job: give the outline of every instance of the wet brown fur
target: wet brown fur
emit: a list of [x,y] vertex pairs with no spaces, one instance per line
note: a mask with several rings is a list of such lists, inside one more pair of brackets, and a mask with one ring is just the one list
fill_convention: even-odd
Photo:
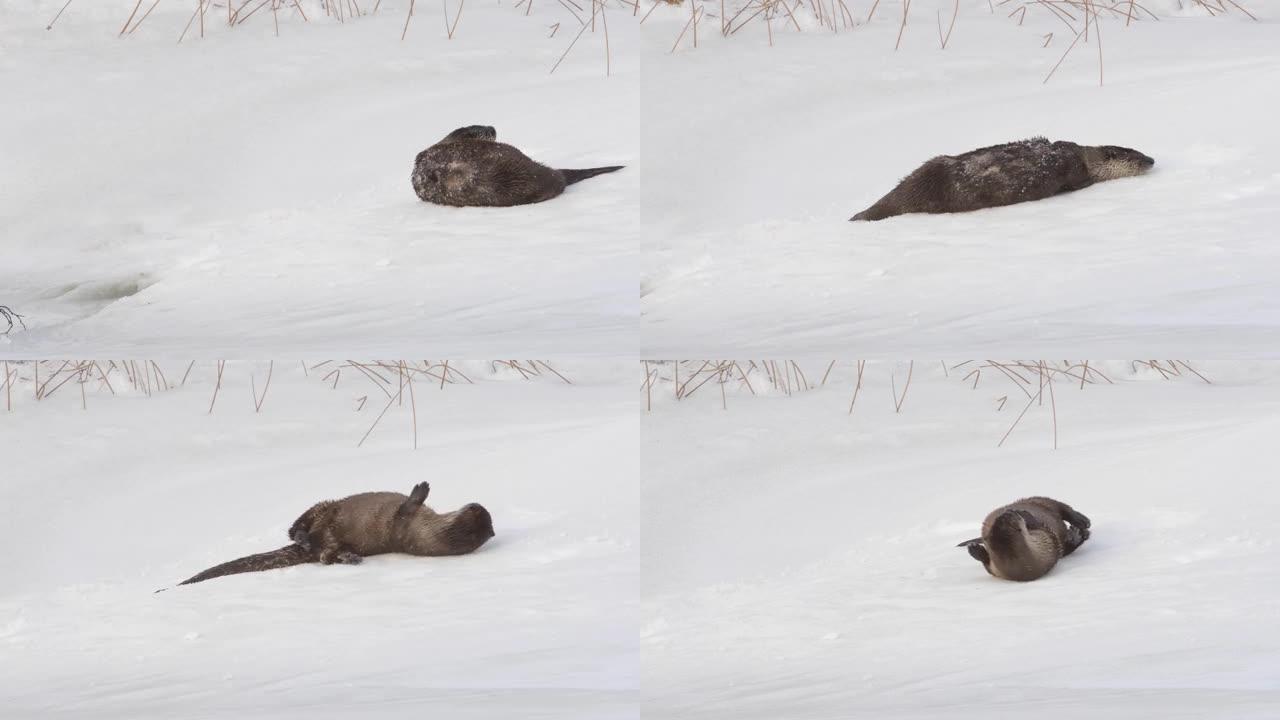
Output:
[[1061,558],[1072,553],[1090,536],[1090,520],[1066,504],[1046,497],[1030,497],[993,510],[984,520],[981,537],[960,544],[995,577],[1015,581],[1031,581],[1046,575]]
[[461,555],[474,551],[494,535],[491,516],[483,506],[473,503],[448,513],[438,513],[423,504],[430,489],[428,483],[419,483],[408,496],[393,492],[372,492],[353,495],[340,500],[320,502],[308,509],[291,527],[288,534],[293,543],[273,551],[243,557],[205,570],[180,584],[190,584],[226,575],[266,570],[307,563],[358,564],[367,556],[389,553],[403,553],[421,556]]
[[986,147],[956,156],[938,156],[926,162],[900,182],[891,192],[850,219],[874,221],[909,213],[956,213],[1038,200],[1087,187],[1097,182],[1143,174],[1154,164],[1154,160],[1138,151],[1118,146],[1086,146],[1064,141],[1051,142],[1041,136],[1027,140]]
[[536,162],[511,145],[496,141],[496,130],[490,126],[468,126],[453,131],[443,139],[417,155],[411,179],[416,194],[424,201],[451,206],[512,206],[542,202],[560,195],[568,185],[593,176],[620,170],[622,165],[587,169],[555,169]]

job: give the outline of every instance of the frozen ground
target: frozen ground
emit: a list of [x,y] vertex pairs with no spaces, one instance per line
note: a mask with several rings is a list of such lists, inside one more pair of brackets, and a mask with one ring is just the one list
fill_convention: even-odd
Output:
[[[144,396],[115,375],[116,398],[90,384],[86,412],[74,383],[36,404],[25,380],[0,419],[0,505],[6,508],[7,551],[0,560],[0,705],[11,718],[533,718],[590,720],[637,717],[638,647],[636,420],[631,363],[624,369],[558,363],[574,387],[550,377],[527,383],[510,373],[497,380],[468,365],[475,386],[416,386],[420,448],[413,452],[408,407],[390,409],[362,449],[355,446],[383,404],[351,412],[361,395],[381,393],[358,373],[344,374],[337,390],[278,363],[260,414],[254,414],[249,381],[252,370],[260,395],[266,366],[228,364],[214,413],[207,414],[214,374],[212,366],[196,364],[184,389]],[[308,566],[233,576],[152,594],[218,562],[286,544],[285,530],[297,515],[318,500],[374,489],[403,491],[422,479],[432,483],[428,504],[442,510],[481,501],[494,515],[497,536],[473,555],[451,558],[375,557],[358,566]],[[161,363],[174,383],[187,363]]]
[[[1280,137],[1273,131],[1280,81],[1280,28],[1272,3],[1243,3],[1262,16],[1257,23],[1238,13],[1211,19],[1172,0],[1144,4],[1164,14],[1161,21],[1103,22],[1105,85],[1099,88],[1096,37],[1074,49],[1047,85],[1041,82],[1069,45],[1067,27],[1036,4],[1022,27],[1002,9],[991,15],[986,0],[965,0],[947,49],[939,50],[935,10],[950,18],[951,1],[916,0],[898,52],[900,2],[882,3],[874,22],[837,34],[815,28],[796,34],[785,17],[775,22],[772,49],[763,24],[755,21],[726,41],[718,36],[718,4],[709,1],[699,46],[667,55],[689,13],[686,9],[660,10],[645,24],[646,64],[641,93],[647,113],[642,139],[648,167],[679,173],[679,182],[645,182],[643,196],[646,221],[642,350],[650,357],[846,352],[857,345],[886,357],[965,354],[1058,355],[1088,351],[1118,356],[1157,353],[1273,354],[1280,341]],[[1158,161],[1149,176],[1110,182],[1044,201],[965,214],[904,216],[875,223],[848,223],[925,159],[1035,135],[1139,148]],[[847,3],[861,24],[872,3]]]
[[[1021,393],[996,373],[984,374],[977,390],[920,362],[900,415],[892,411],[890,369],[901,393],[906,363],[894,366],[870,364],[852,417],[846,414],[853,379],[847,366],[834,371],[826,389],[796,396],[751,398],[730,386],[725,411],[718,392],[702,392],[677,405],[662,391],[643,421],[645,543],[642,648],[646,713],[663,718],[1174,718],[1271,719],[1280,705],[1280,572],[1275,561],[1279,505],[1272,447],[1280,425],[1280,391],[1274,367],[1202,363],[1214,386],[1106,367],[1116,386],[1056,386],[1060,449],[1052,452],[1049,405],[1029,411],[1002,450],[995,447],[1023,403],[994,412],[1000,396]],[[955,543],[975,536],[986,511],[1029,494],[1051,494],[1073,504],[1093,519],[1093,538],[1044,578],[1028,585],[994,580]],[[804,365],[812,381],[826,364]]]
[[311,22],[282,11],[278,39],[265,13],[228,32],[221,0],[209,12],[206,37],[176,42],[196,3],[164,0],[131,37],[117,38],[134,0],[76,0],[50,31],[44,30],[64,0],[0,0],[0,95],[22,101],[0,114],[0,217],[6,248],[0,267],[0,302],[25,315],[30,331],[14,335],[0,350],[9,356],[238,354],[402,354],[419,347],[438,355],[601,355],[635,348],[638,248],[636,168],[582,182],[552,202],[513,209],[444,208],[419,202],[408,182],[414,155],[459,125],[486,124],[537,160],[564,168],[636,163],[638,155],[636,21],[618,7],[609,6],[612,77],[606,77],[603,23],[586,32],[553,76],[548,73],[577,32],[573,17],[557,3],[537,3],[529,16],[509,4],[467,3],[452,40],[446,40],[441,5],[419,2],[406,42],[400,42],[408,0],[385,0],[379,14],[343,24],[324,18],[317,0],[306,0]]

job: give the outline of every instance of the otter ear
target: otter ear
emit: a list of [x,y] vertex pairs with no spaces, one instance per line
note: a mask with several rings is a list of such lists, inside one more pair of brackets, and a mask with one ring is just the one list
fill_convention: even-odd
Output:
[[442,142],[448,141],[467,140],[487,140],[491,141],[496,140],[496,131],[494,127],[490,126],[473,125],[459,128],[447,135]]

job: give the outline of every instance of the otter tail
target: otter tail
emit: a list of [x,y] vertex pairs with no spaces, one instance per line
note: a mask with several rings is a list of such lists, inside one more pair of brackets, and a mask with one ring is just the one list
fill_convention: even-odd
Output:
[[275,569],[314,562],[314,555],[299,544],[292,544],[273,551],[251,555],[217,565],[202,572],[184,581],[180,585],[191,584],[227,575]]
[[854,215],[849,221],[878,221],[900,214],[882,205],[880,200],[867,209]]
[[626,166],[609,166],[587,169],[561,169],[560,171],[564,177],[567,186],[598,175],[614,172],[621,169]]

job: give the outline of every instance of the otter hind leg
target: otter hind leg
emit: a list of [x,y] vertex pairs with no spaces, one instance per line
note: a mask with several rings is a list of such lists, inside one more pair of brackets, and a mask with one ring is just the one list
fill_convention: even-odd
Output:
[[1062,518],[1067,521],[1070,525],[1083,530],[1088,530],[1091,526],[1091,522],[1088,517],[1080,513],[1064,503],[1061,506]]
[[397,510],[392,520],[391,529],[391,541],[397,546],[402,546],[412,524],[412,520],[423,505],[429,493],[430,487],[428,482],[422,482],[415,485],[410,494],[402,503]]
[[1042,505],[1047,506],[1057,511],[1064,521],[1075,527],[1083,529],[1089,529],[1092,525],[1090,519],[1067,504],[1048,497],[1039,496],[1031,498],[1027,500]]
[[414,486],[405,504],[422,505],[429,494],[430,487],[428,482],[421,482]]
[[418,508],[422,506],[429,493],[430,487],[428,482],[422,482],[415,485],[410,494],[402,503],[397,510],[393,522],[397,526],[405,522],[415,514]]

